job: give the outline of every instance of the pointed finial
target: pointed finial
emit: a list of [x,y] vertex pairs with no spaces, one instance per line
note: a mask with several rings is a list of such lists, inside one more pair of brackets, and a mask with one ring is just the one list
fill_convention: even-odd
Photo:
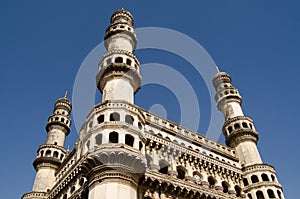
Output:
[[64,99],[67,99],[68,93],[68,91],[66,91],[64,95]]
[[219,66],[215,66],[217,74],[218,73],[220,72],[220,71],[218,67]]

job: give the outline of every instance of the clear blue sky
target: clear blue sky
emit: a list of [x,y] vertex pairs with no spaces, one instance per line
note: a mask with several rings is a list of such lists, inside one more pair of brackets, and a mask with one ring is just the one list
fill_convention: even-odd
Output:
[[[275,166],[287,199],[298,199],[300,157],[299,156],[299,87],[300,18],[298,1],[271,0],[260,1],[232,0],[188,1],[82,1],[42,1],[38,0],[18,1],[0,1],[0,37],[1,43],[0,47],[1,133],[0,153],[1,157],[1,198],[20,198],[23,193],[31,190],[35,172],[32,165],[38,146],[45,142],[46,134],[44,129],[48,116],[52,113],[54,101],[64,94],[65,90],[72,90],[77,71],[87,54],[103,40],[104,32],[109,23],[109,18],[114,10],[123,7],[131,11],[135,18],[135,27],[146,27],[151,26],[168,28],[182,32],[201,44],[221,68],[229,73],[243,97],[243,106],[245,114],[253,118],[260,137],[258,146],[264,161]],[[202,111],[199,132],[207,128],[209,113],[206,109],[207,93],[203,88],[203,80],[195,78],[193,71],[189,72],[188,63],[172,54],[156,50],[143,50],[136,53],[142,63],[155,62],[170,65],[186,75],[194,88],[200,87],[197,95],[204,99],[200,104]],[[166,109],[168,118],[177,122],[178,118],[178,103],[170,91],[162,87],[148,85],[137,94],[137,104],[147,109],[153,104],[161,103]],[[72,148],[77,137],[75,127],[67,139],[66,145]],[[166,94],[156,98],[158,92]],[[100,102],[100,94],[95,99]],[[186,65],[186,69],[180,68]],[[95,75],[89,78],[95,79]]]

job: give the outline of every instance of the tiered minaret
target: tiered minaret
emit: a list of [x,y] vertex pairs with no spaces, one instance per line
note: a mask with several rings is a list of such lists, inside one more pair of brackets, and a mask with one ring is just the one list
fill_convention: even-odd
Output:
[[145,152],[145,140],[144,130],[145,120],[143,115],[140,111],[134,104],[134,95],[141,86],[141,78],[139,69],[140,63],[133,53],[137,43],[135,30],[133,26],[133,16],[126,10],[122,9],[117,11],[111,16],[110,25],[106,30],[105,41],[105,46],[108,52],[103,56],[99,64],[99,71],[96,78],[97,86],[102,94],[102,103],[96,105],[87,117],[87,121],[80,133],[82,146],[81,153],[87,155],[87,160],[84,165],[88,174],[87,176],[89,193],[89,199],[95,199],[100,197],[104,199],[108,199],[112,198],[117,199],[136,199],[138,196],[138,182],[141,173],[145,172],[146,165]]
[[68,153],[64,146],[65,137],[69,134],[70,130],[71,123],[70,114],[72,108],[72,104],[67,98],[67,92],[64,97],[57,100],[55,104],[53,114],[49,117],[46,129],[48,133],[46,143],[40,146],[37,152],[37,156],[33,164],[33,165],[36,170],[36,175],[33,187],[31,193],[24,194],[23,198],[44,198],[45,194],[51,189],[55,182],[55,174],[56,170],[60,165]]
[[215,97],[218,109],[224,114],[225,122],[222,130],[225,136],[227,145],[236,149],[237,156],[242,166],[244,178],[243,180],[244,184],[244,191],[249,199],[255,199],[284,198],[280,185],[277,180],[275,171],[273,167],[267,164],[263,164],[258,150],[256,145],[258,140],[258,134],[254,126],[252,119],[244,115],[241,107],[242,99],[237,89],[233,87],[231,78],[226,72],[220,72],[217,67],[217,73],[213,79],[213,83],[216,90],[216,95]]
[[132,52],[135,50],[137,43],[136,37],[136,33],[133,24],[134,20],[132,15],[127,11],[122,9],[117,11],[111,16],[110,25],[106,30],[105,39],[105,46],[108,52],[102,58],[99,65],[99,71],[97,75],[97,85],[99,89],[103,95],[102,101],[111,100],[123,100],[133,104],[134,102],[134,93],[136,93],[141,86],[141,77],[139,71],[140,64],[138,60]]

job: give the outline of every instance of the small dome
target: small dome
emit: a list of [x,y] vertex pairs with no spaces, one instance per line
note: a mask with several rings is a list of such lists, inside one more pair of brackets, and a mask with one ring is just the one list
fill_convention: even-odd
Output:
[[122,9],[115,11],[112,15],[110,21],[111,24],[116,23],[130,23],[128,24],[133,25],[134,19],[132,15],[129,11],[122,8]]
[[57,108],[62,106],[66,107],[69,111],[70,110],[72,109],[72,105],[71,101],[67,98],[67,94],[69,93],[66,92],[63,98],[59,98],[56,102],[55,104],[55,108]]

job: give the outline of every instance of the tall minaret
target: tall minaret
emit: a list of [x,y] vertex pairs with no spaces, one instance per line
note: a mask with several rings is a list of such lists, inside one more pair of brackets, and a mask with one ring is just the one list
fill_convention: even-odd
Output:
[[122,9],[115,12],[111,17],[110,21],[111,25],[107,28],[105,38],[105,46],[108,52],[103,56],[100,62],[99,67],[99,71],[97,75],[97,84],[98,88],[101,92],[103,94],[102,101],[103,102],[107,100],[122,100],[134,104],[134,93],[136,93],[141,86],[141,78],[140,74],[139,69],[140,64],[138,60],[132,52],[135,50],[137,43],[136,34],[135,30],[133,26],[134,20],[132,15],[126,10]]
[[84,164],[86,169],[89,194],[89,199],[108,199],[112,198],[117,199],[135,199],[139,198],[138,185],[141,174],[145,172],[146,167],[145,148],[146,139],[144,133],[145,119],[142,112],[134,105],[134,95],[141,86],[140,63],[133,53],[137,45],[136,34],[133,24],[133,18],[129,11],[122,9],[113,13],[110,20],[110,26],[107,28],[105,36],[105,45],[107,52],[102,58],[99,64],[99,69],[96,79],[97,86],[103,95],[101,103],[95,106],[88,116],[87,120],[80,133],[82,148],[82,154],[87,155],[87,160]]
[[263,164],[263,163],[256,145],[258,140],[258,134],[254,126],[252,119],[244,115],[241,107],[242,99],[237,89],[233,87],[231,78],[226,72],[220,72],[217,67],[217,73],[213,78],[213,84],[216,90],[215,100],[216,99],[218,109],[224,114],[225,122],[222,130],[225,136],[227,145],[236,149],[236,153],[243,170],[244,180],[243,178],[244,186],[244,191],[250,199],[284,198],[281,187],[277,180],[275,170],[271,165]]
[[70,114],[72,108],[72,104],[67,98],[67,92],[64,97],[57,100],[55,104],[53,114],[49,117],[46,129],[48,133],[46,143],[40,146],[37,152],[37,156],[33,164],[36,171],[36,175],[32,191],[34,193],[46,192],[51,189],[54,184],[55,180],[55,172],[67,155],[68,153],[64,146],[65,137],[69,134],[70,130],[71,123]]

